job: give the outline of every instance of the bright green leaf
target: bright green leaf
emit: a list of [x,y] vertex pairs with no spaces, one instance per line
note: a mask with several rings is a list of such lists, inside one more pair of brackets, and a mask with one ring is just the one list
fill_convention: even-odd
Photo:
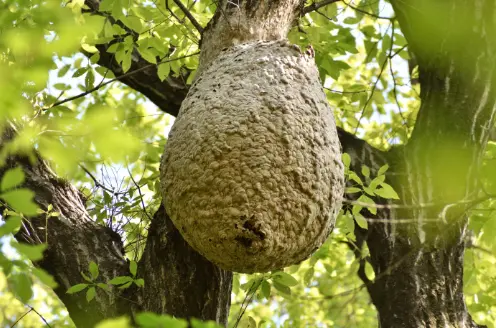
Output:
[[96,289],[95,287],[91,287],[87,290],[86,294],[86,298],[87,302],[91,302],[91,300],[93,300],[95,298],[96,294]]
[[24,189],[18,189],[2,193],[0,196],[4,201],[16,211],[24,214],[29,216],[38,214],[38,207],[32,200],[34,197],[34,193],[30,190],[22,188]]
[[83,284],[78,284],[70,287],[66,292],[66,293],[71,294],[79,292],[87,288],[90,285],[86,284],[82,283]]
[[170,72],[170,64],[168,63],[162,63],[164,64],[160,64],[158,67],[157,73],[160,80],[163,81],[167,78]]
[[115,285],[119,285],[134,281],[133,280],[133,278],[128,276],[118,276],[109,281],[110,284]]
[[47,246],[46,244],[42,244],[34,245],[27,244],[15,242],[12,242],[11,245],[21,254],[25,256],[29,259],[33,261],[37,261],[42,259],[43,257],[43,253]]
[[379,196],[383,198],[390,199],[399,199],[399,197],[398,195],[390,185],[386,183],[381,183],[381,188],[375,190],[374,193]]
[[89,270],[92,280],[92,281],[96,279],[99,275],[99,271],[98,266],[94,261],[91,261],[89,264]]
[[133,260],[131,261],[130,262],[130,267],[129,265],[130,272],[134,278],[135,275],[136,277],[137,269],[137,263]]

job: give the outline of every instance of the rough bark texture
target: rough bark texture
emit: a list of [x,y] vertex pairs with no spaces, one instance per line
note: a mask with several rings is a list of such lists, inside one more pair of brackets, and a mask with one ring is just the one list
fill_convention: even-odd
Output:
[[[35,200],[42,209],[46,210],[49,204],[53,204],[54,209],[62,214],[59,218],[47,220],[44,216],[33,218],[24,223],[24,229],[20,230],[16,237],[19,241],[34,244],[46,242],[48,247],[44,254],[44,259],[37,264],[54,276],[58,284],[55,292],[67,307],[74,322],[81,327],[92,327],[104,318],[126,314],[130,312],[130,304],[119,299],[116,290],[107,294],[99,292],[94,302],[88,304],[83,293],[72,295],[66,294],[67,288],[82,282],[81,271],[88,273],[88,268],[90,261],[95,261],[100,267],[100,281],[128,273],[127,264],[122,252],[122,243],[118,234],[103,226],[98,225],[93,222],[86,211],[84,201],[77,189],[54,175],[47,164],[40,157],[36,158],[35,164],[26,157],[18,156],[8,158],[7,166],[0,168],[0,176],[9,168],[19,166],[23,167],[26,178],[24,186],[36,192]],[[16,134],[14,126],[9,126],[0,136],[0,147],[5,147]]]
[[[463,295],[463,257],[465,246],[464,236],[467,222],[466,212],[475,196],[477,168],[489,135],[490,128],[494,125],[495,101],[493,68],[495,63],[493,39],[487,35],[494,30],[495,1],[427,1],[397,1],[392,2],[399,21],[419,64],[421,90],[421,106],[413,134],[406,146],[393,149],[386,157],[393,173],[388,178],[400,193],[401,201],[400,208],[381,212],[379,217],[391,221],[386,224],[374,223],[364,237],[370,250],[371,262],[378,277],[374,282],[366,281],[373,302],[378,309],[381,327],[479,327],[468,314]],[[395,224],[395,219],[412,220],[412,224]]]
[[[193,250],[183,239],[161,207],[155,214],[150,227],[146,247],[138,266],[138,275],[146,281],[144,289],[133,287],[123,290],[114,287],[108,292],[98,291],[97,297],[90,303],[86,302],[85,293],[67,294],[67,289],[72,286],[84,282],[80,272],[88,272],[89,263],[93,261],[97,263],[100,274],[97,282],[106,282],[117,276],[129,275],[129,263],[124,256],[123,246],[120,236],[109,228],[93,223],[85,208],[84,199],[79,191],[65,181],[56,177],[50,169],[48,164],[36,155],[34,161],[22,156],[11,156],[4,167],[0,168],[0,177],[9,168],[21,166],[26,174],[25,187],[36,192],[35,200],[42,209],[46,210],[49,204],[53,205],[54,210],[62,214],[58,217],[46,220],[44,216],[29,219],[15,237],[21,242],[35,244],[47,242],[48,247],[44,254],[44,259],[35,264],[52,274],[59,286],[54,291],[66,306],[72,319],[77,327],[92,327],[101,320],[123,315],[133,317],[134,313],[145,311],[165,313],[184,318],[194,317],[226,324],[230,306],[230,295],[232,279],[232,273],[218,268]],[[16,134],[16,130],[13,126],[6,129],[0,139],[0,147],[6,147]]]
[[[401,193],[403,203],[409,205],[402,209],[393,208],[381,211],[378,216],[392,222],[370,224],[369,231],[357,231],[358,242],[367,242],[376,276],[376,281],[368,281],[362,270],[358,273],[366,283],[373,302],[378,310],[381,327],[478,327],[467,312],[463,297],[463,236],[466,223],[464,203],[446,207],[470,195],[474,188],[472,181],[494,117],[495,98],[493,92],[494,70],[494,0],[461,1],[436,1],[435,21],[425,20],[432,8],[427,0],[393,0],[393,5],[402,28],[419,62],[422,104],[412,139],[406,147],[397,148],[385,155],[345,131],[338,130],[344,151],[352,155],[352,168],[359,169],[362,163],[376,169],[386,162],[391,165],[389,179]],[[127,273],[127,264],[120,251],[122,243],[114,233],[93,223],[85,210],[84,203],[76,189],[53,175],[45,162],[32,163],[27,158],[17,156],[9,158],[8,167],[22,165],[27,175],[26,185],[36,192],[36,200],[44,209],[50,203],[63,215],[59,218],[51,218],[45,231],[43,218],[33,218],[15,238],[30,243],[48,242],[48,248],[44,260],[37,264],[53,274],[60,287],[56,290],[78,327],[92,327],[97,320],[121,314],[131,315],[135,310],[148,310],[186,317],[191,316],[225,322],[229,308],[231,274],[214,266],[189,248],[162,209],[157,212],[150,227],[145,253],[139,264],[139,275],[146,280],[145,289],[138,291],[128,290],[125,295],[115,289],[109,294],[99,294],[95,302],[88,305],[82,294],[66,295],[66,288],[82,281],[79,272],[87,269],[91,259],[99,264],[102,277],[112,277]],[[162,83],[155,76],[155,69],[147,69],[121,80],[147,96],[165,112],[176,116],[188,88],[179,80],[169,79]],[[102,46],[101,64],[119,75],[121,71]],[[412,219],[418,224],[403,228],[393,222],[395,218]],[[0,146],[4,146],[13,135],[14,130],[9,130],[0,137]],[[139,58],[133,62],[133,69],[147,65],[145,59]],[[98,1],[87,0],[90,11],[98,10]],[[453,167],[453,158],[458,158],[461,153],[466,160]],[[424,48],[421,43],[429,39],[430,47]],[[222,18],[219,10],[212,23]],[[454,169],[448,174],[439,168]],[[429,219],[435,219],[438,224],[430,224]],[[224,10],[233,10],[224,3]]]
[[340,208],[344,185],[344,173],[333,115],[321,85],[313,58],[303,54],[285,40],[244,43],[222,52],[193,84],[169,135],[161,165],[161,183],[167,211],[182,234],[192,247],[222,268],[240,272],[267,272],[298,263],[310,256],[326,239],[333,227]]
[[232,274],[215,266],[200,255],[189,246],[175,227],[162,206],[156,213],[150,226],[145,250],[139,265],[140,276],[146,281],[145,287],[139,290],[138,302],[143,310],[159,313],[166,313],[173,314],[177,317],[186,318],[194,317],[205,318],[221,323],[226,323],[230,304],[230,295],[232,284]]

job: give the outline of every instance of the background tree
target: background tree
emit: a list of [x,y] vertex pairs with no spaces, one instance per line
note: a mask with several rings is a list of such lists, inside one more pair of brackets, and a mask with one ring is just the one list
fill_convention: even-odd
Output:
[[[463,1],[394,0],[389,4],[381,1],[263,2],[125,2],[120,0],[55,2],[3,0],[0,15],[1,89],[0,194],[5,224],[0,227],[3,246],[0,262],[4,273],[0,283],[23,303],[3,308],[4,321],[11,325],[63,325],[66,320],[49,300],[50,311],[42,311],[38,294],[33,301],[33,281],[52,287],[77,327],[92,327],[103,319],[126,316],[144,327],[182,325],[168,317],[141,313],[145,311],[185,318],[197,318],[231,325],[371,327],[379,322],[382,327],[480,327],[474,321],[494,326],[496,297],[494,226],[495,144],[489,140],[494,124],[494,24],[495,3],[489,0]],[[286,21],[293,24],[287,38],[302,49],[312,43],[320,76],[338,125],[348,186],[342,212],[332,236],[309,260],[279,272],[246,276],[224,271],[205,260],[187,245],[166,215],[158,196],[158,165],[163,148],[168,117],[161,112],[176,116],[199,65],[204,65],[222,45],[249,40],[284,38],[284,26],[269,30],[262,27],[278,13],[278,8],[285,8]],[[232,26],[236,20],[257,22],[256,36]]]

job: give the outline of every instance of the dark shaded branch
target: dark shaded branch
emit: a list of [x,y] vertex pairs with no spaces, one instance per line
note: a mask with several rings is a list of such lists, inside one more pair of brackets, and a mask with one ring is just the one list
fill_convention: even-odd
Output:
[[[123,83],[134,89],[139,91],[164,111],[175,116],[179,111],[180,106],[187,93],[186,78],[183,76],[174,77],[170,76],[163,81],[159,80],[155,67],[136,53],[133,57],[130,71],[135,73],[126,76],[121,67],[115,59],[114,53],[106,52],[111,43],[103,45],[97,45],[100,54],[100,58],[98,64],[111,70],[114,74]],[[85,3],[89,8],[90,12],[99,15],[99,0],[86,0]],[[121,25],[120,20],[115,23]],[[134,34],[133,30],[128,33]],[[129,30],[125,25],[125,30]]]
[[341,1],[342,0],[325,0],[320,2],[315,2],[310,5],[303,8],[302,12],[302,16],[313,11],[319,10],[318,9],[328,5],[334,3]]
[[111,83],[128,78],[135,74],[139,73],[149,68],[158,67],[158,65],[194,56],[199,54],[199,52],[191,54],[171,59],[162,61],[156,64],[149,64],[128,72],[106,82],[99,84],[93,88],[77,95],[56,102],[48,108],[43,110],[50,110],[50,109],[70,101],[78,99],[83,97],[94,92]]
[[198,22],[187,8],[182,4],[180,0],[173,0],[176,4],[190,21],[192,24],[197,30],[201,35],[203,32],[203,28]]
[[[23,228],[15,236],[18,241],[31,244],[46,243],[47,247],[43,259],[35,264],[45,270],[53,276],[59,286],[53,290],[66,306],[72,319],[78,327],[92,327],[100,321],[106,318],[131,313],[129,304],[119,299],[120,291],[112,288],[108,293],[101,290],[97,293],[97,297],[90,303],[86,302],[85,293],[67,294],[67,289],[74,285],[85,282],[80,272],[87,272],[91,260],[98,264],[100,275],[97,282],[105,282],[119,275],[125,275],[128,271],[128,265],[123,253],[120,236],[108,228],[95,224],[91,219],[85,208],[84,198],[77,189],[65,181],[55,176],[47,163],[34,153],[36,161],[32,162],[28,157],[13,155],[7,158],[6,165],[0,168],[0,178],[8,169],[20,166],[25,174],[25,182],[23,187],[28,188],[35,193],[35,201],[41,209],[46,211],[49,205],[53,205],[54,210],[60,213],[60,216],[47,218],[43,215],[31,218],[25,221]],[[16,127],[9,125],[0,136],[0,149],[7,146],[17,135]]]
[[232,281],[232,273],[219,268],[207,260],[191,248],[182,237],[166,213],[162,205],[156,213],[150,226],[145,249],[139,264],[140,275],[145,281],[145,287],[140,290],[144,309],[159,313],[170,313],[180,317],[187,318],[196,317],[203,320],[213,320],[226,326],[229,312]]

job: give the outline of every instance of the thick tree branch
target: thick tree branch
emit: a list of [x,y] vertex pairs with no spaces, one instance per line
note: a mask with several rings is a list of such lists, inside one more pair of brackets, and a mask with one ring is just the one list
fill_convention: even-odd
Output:
[[[46,162],[35,154],[36,163],[23,156],[10,156],[7,160],[6,165],[0,168],[0,177],[10,168],[20,166],[25,174],[25,187],[35,192],[35,200],[41,209],[47,210],[48,205],[53,205],[54,210],[60,213],[60,216],[47,218],[43,215],[28,219],[15,237],[21,242],[35,244],[45,242],[48,246],[42,260],[36,264],[52,275],[58,284],[55,292],[66,306],[73,320],[78,327],[92,327],[99,321],[109,317],[130,313],[130,304],[119,298],[121,292],[112,288],[110,292],[99,291],[96,298],[90,303],[86,301],[84,292],[70,295],[66,293],[67,289],[72,286],[84,282],[81,272],[88,272],[89,262],[94,261],[99,266],[100,275],[97,282],[105,282],[116,276],[128,274],[128,265],[123,255],[122,243],[119,235],[108,228],[96,224],[92,221],[85,208],[84,199],[79,191],[65,181],[56,177]],[[7,146],[15,137],[17,133],[15,128],[12,124],[4,130],[0,137],[0,149]]]
[[227,326],[227,318],[230,306],[230,295],[232,283],[232,273],[219,268],[207,260],[191,248],[182,237],[166,213],[163,204],[156,213],[150,226],[145,249],[139,265],[140,276],[145,279],[145,287],[139,290],[143,304],[143,308],[158,313],[170,313],[176,316],[186,318],[196,317],[203,320],[213,320]]
[[[96,46],[100,54],[100,58],[98,64],[111,70],[120,81],[134,89],[140,89],[140,92],[166,112],[172,115],[177,115],[182,101],[186,95],[188,89],[186,85],[186,81],[187,77],[182,76],[176,77],[170,76],[163,81],[158,78],[156,66],[151,64],[136,53],[133,56],[130,72],[138,72],[135,74],[127,75],[123,72],[121,67],[117,62],[113,53],[106,52],[110,44]],[[92,13],[99,14],[99,0],[86,0],[85,3]],[[131,30],[130,33],[135,33]]]
[[200,34],[203,33],[203,28],[194,17],[191,13],[186,6],[184,6],[180,0],[173,0],[176,4],[190,21]]

